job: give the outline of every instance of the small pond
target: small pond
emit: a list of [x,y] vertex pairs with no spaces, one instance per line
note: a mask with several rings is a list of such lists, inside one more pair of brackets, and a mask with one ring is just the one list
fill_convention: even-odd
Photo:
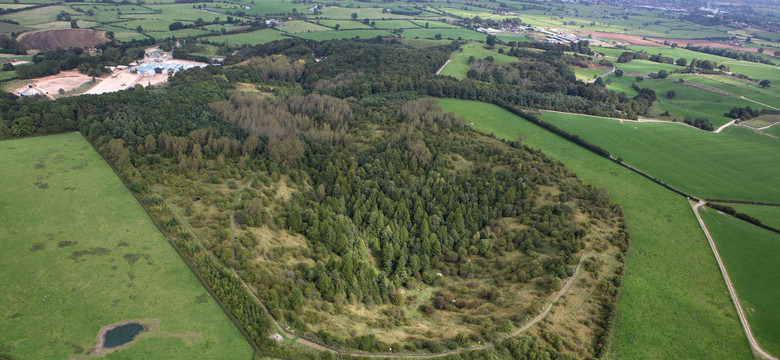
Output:
[[104,336],[104,342],[103,346],[107,348],[113,348],[122,345],[131,341],[139,334],[145,330],[141,324],[135,323],[131,323],[125,325],[119,326],[106,332]]

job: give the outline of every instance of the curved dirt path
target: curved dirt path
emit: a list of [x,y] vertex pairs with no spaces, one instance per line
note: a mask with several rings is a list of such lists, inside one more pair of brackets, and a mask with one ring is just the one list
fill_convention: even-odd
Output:
[[724,129],[736,123],[737,120],[740,120],[738,119],[736,119],[729,122],[730,123],[725,124],[714,131],[714,133],[719,133]]
[[753,351],[762,357],[769,360],[779,360],[761,348],[755,339],[749,326],[749,324],[731,281],[726,269],[720,257],[715,244],[708,230],[699,213],[699,208],[707,203],[703,201],[699,201],[698,203],[692,206],[693,211],[709,243],[714,254],[730,295],[738,314],[739,319],[746,334],[746,336]]
[[740,96],[740,98],[757,104],[770,108],[776,110],[780,110],[780,109],[777,108],[760,102],[747,98],[744,96]]

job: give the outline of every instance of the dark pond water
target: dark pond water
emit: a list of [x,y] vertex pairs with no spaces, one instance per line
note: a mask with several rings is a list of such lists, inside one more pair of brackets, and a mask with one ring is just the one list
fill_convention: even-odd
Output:
[[133,340],[135,336],[142,332],[144,330],[143,326],[137,323],[131,323],[126,325],[120,326],[106,332],[104,336],[104,347],[111,348],[119,346],[129,342]]

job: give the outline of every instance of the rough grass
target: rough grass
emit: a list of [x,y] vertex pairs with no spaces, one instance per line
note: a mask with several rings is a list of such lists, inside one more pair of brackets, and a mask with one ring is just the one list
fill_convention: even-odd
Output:
[[709,208],[700,213],[709,230],[736,290],[754,336],[763,349],[776,356],[780,354],[780,314],[777,310],[780,306],[780,279],[777,275],[780,268],[776,254],[780,253],[780,235],[757,227]]
[[779,141],[739,127],[730,127],[717,134],[678,124],[664,123],[640,123],[588,117],[577,115],[544,112],[542,118],[551,123],[605,148],[616,157],[622,157],[625,162],[646,172],[665,182],[697,197],[727,199],[780,202],[780,188],[767,185],[780,183],[780,168],[774,165],[780,161],[780,152],[776,151]]
[[51,136],[0,142],[0,165],[4,169],[0,184],[0,235],[3,250],[0,254],[0,273],[4,274],[0,287],[3,298],[0,322],[0,350],[20,359],[63,359],[72,356],[83,357],[87,348],[95,346],[98,330],[104,326],[128,319],[156,319],[160,321],[160,331],[141,335],[141,341],[108,357],[115,358],[205,358],[250,359],[252,350],[109,167],[79,134],[63,134]]
[[632,239],[633,249],[627,260],[627,272],[622,285],[614,342],[610,357],[614,359],[669,359],[673,358],[702,359],[752,359],[752,355],[707,242],[686,200],[636,174],[585,150],[493,105],[460,100],[440,99],[440,103],[445,111],[453,111],[474,123],[474,128],[507,139],[513,139],[521,132],[527,136],[525,144],[542,150],[548,155],[561,161],[587,182],[607,189],[612,200],[622,205]]
[[518,61],[516,57],[498,53],[497,48],[493,49],[485,49],[484,43],[472,42],[461,46],[461,50],[454,51],[450,56],[450,61],[440,74],[445,75],[452,76],[459,79],[465,79],[467,73],[470,68],[468,60],[472,55],[475,59],[483,59],[489,56],[493,56],[495,64],[505,64]]

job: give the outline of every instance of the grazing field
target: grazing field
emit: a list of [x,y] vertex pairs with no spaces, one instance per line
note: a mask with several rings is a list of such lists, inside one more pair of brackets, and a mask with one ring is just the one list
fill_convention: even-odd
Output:
[[339,29],[343,30],[358,29],[373,29],[370,25],[363,24],[362,22],[349,20],[318,20],[315,22],[325,27],[335,28],[336,25],[339,25]]
[[293,21],[285,22],[285,26],[277,28],[282,32],[295,33],[305,33],[323,31],[331,30],[326,27],[304,21],[298,21]]
[[[706,118],[716,127],[725,124],[732,120],[723,114],[735,107],[744,107],[749,106],[755,109],[762,109],[766,107],[741,98],[720,88],[701,86],[687,83],[683,84],[669,79],[647,79],[640,82],[636,81],[635,77],[624,75],[620,78],[612,74],[607,77],[611,83],[607,88],[617,92],[625,92],[627,96],[634,96],[638,93],[630,86],[635,83],[641,88],[649,88],[655,91],[658,100],[654,104],[650,116],[663,119],[660,115],[667,110],[671,116],[664,119],[669,120],[676,119],[680,122],[687,117],[695,118],[699,117]],[[675,96],[671,99],[666,96],[669,91],[675,91]]]
[[384,30],[375,30],[343,30],[335,31],[336,30],[308,33],[294,34],[294,36],[301,38],[319,41],[325,40],[344,39],[349,39],[357,37],[364,39],[369,39],[377,37],[375,36],[390,37],[394,35]]
[[44,51],[54,50],[58,48],[66,49],[70,47],[91,47],[111,41],[105,35],[105,31],[100,31],[88,29],[62,29],[56,30],[41,31],[23,34],[19,37],[19,41],[29,49],[34,49]]
[[403,20],[376,20],[373,26],[378,29],[404,29],[419,28],[421,27],[411,21]]
[[767,185],[780,183],[780,168],[774,165],[780,161],[780,142],[767,136],[762,136],[744,128],[730,127],[716,134],[680,124],[666,123],[642,123],[590,117],[579,115],[543,112],[542,119],[607,149],[613,156],[623,158],[625,162],[673,186],[698,197],[711,198],[780,202],[780,188]]
[[776,125],[767,129],[761,130],[764,132],[768,134],[770,134],[777,137],[780,137],[780,125]]
[[453,40],[461,39],[462,40],[485,40],[488,35],[464,28],[454,29],[428,29],[420,28],[418,29],[408,29],[403,32],[403,36],[408,39],[421,38],[427,38],[431,39],[435,38],[437,34],[442,36],[441,38]]
[[748,214],[755,218],[759,219],[764,224],[780,230],[780,207],[774,206],[769,206],[746,204],[737,204],[729,203],[727,204],[720,204],[723,205],[732,207],[739,211]]
[[461,46],[462,50],[454,51],[450,56],[450,61],[440,74],[445,75],[452,76],[459,79],[465,79],[470,66],[468,60],[472,56],[476,59],[483,59],[489,56],[493,56],[495,64],[506,64],[518,61],[516,57],[498,53],[495,49],[484,49],[485,44],[473,42]]
[[121,347],[110,358],[146,359],[199,358],[250,359],[253,353],[250,347],[110,168],[81,136],[73,133],[0,142],[0,165],[3,169],[0,185],[0,234],[3,250],[0,254],[0,271],[3,275],[0,290],[4,297],[0,321],[0,352],[21,359],[86,359],[91,352],[95,356],[105,354],[107,350],[95,350],[99,329],[126,320],[138,320],[150,330],[139,335],[137,342]]
[[716,244],[719,253],[732,281],[754,336],[763,349],[776,356],[780,355],[780,310],[780,279],[777,275],[780,271],[780,264],[777,260],[780,253],[780,235],[760,228],[730,216],[719,213],[712,209],[705,209],[701,215]]
[[271,29],[262,29],[257,31],[245,33],[231,34],[205,37],[204,39],[210,42],[219,43],[225,42],[229,44],[238,45],[253,45],[262,44],[277,40],[284,39],[285,37],[281,32]]
[[752,355],[708,244],[686,200],[679,196],[620,166],[583,149],[496,106],[471,101],[440,99],[443,109],[465,117],[476,129],[506,139],[514,139],[519,132],[527,136],[524,144],[540,149],[550,156],[561,161],[581,178],[594,186],[606,188],[612,200],[622,205],[632,240],[633,248],[627,262],[627,271],[622,286],[613,349],[610,357],[614,359],[752,359]]

